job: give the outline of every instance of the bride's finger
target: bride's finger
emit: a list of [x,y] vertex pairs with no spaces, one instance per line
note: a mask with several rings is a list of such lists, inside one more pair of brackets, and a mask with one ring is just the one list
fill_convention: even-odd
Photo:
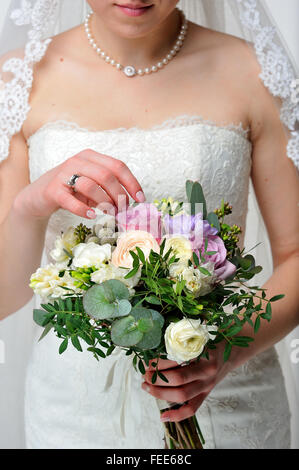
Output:
[[67,210],[72,213],[81,217],[89,219],[95,219],[96,215],[95,211],[89,206],[75,197],[75,193],[71,194],[67,188],[61,189],[57,191],[54,198],[57,204],[63,209]]
[[142,383],[142,389],[150,394],[156,398],[176,403],[183,403],[193,398],[201,393],[205,392],[211,389],[211,381],[200,381],[202,380],[189,383],[183,386],[174,388],[170,387],[163,387],[151,385],[146,382]]
[[[65,187],[67,180],[68,182],[72,174],[77,174],[82,177],[84,176],[92,180],[105,191],[119,209],[128,204],[129,200],[128,194],[124,189],[114,174],[104,166],[97,165],[89,161],[87,161],[81,158],[75,158],[69,160],[67,164],[58,176]],[[77,188],[77,184],[80,178],[76,182],[76,190]]]
[[179,367],[178,363],[174,361],[159,359],[157,362],[157,359],[154,359],[149,362],[149,366],[147,367],[145,363],[145,369],[148,370],[152,371],[156,370],[156,366],[154,365],[151,363],[158,364],[158,369],[160,370],[164,370],[172,368]]
[[179,409],[175,409],[167,411],[161,414],[161,421],[166,422],[164,421],[177,422],[182,421],[182,420],[190,418],[195,415],[196,412],[203,402],[209,393],[210,392],[203,392],[191,399],[184,405],[182,405]]
[[80,154],[94,163],[103,165],[109,170],[113,172],[122,185],[128,192],[131,196],[134,199],[138,202],[144,202],[145,198],[142,188],[138,181],[129,169],[125,163],[120,160],[114,158],[106,155],[104,155],[88,149],[80,153]]
[[[171,368],[167,370],[163,371],[163,375],[168,379],[168,384],[159,377],[158,376],[155,385],[158,386],[167,386],[176,387],[192,382],[199,380],[204,380],[215,377],[217,370],[217,366],[214,362],[210,361],[205,365],[198,363],[192,363],[183,367]],[[147,370],[144,376],[145,382],[151,383],[153,374],[155,372]]]
[[113,200],[110,197],[95,181],[87,177],[83,176],[77,179],[75,186],[76,193],[80,193],[89,199],[95,202],[97,206],[101,209],[101,205],[107,207],[113,208],[114,206]]

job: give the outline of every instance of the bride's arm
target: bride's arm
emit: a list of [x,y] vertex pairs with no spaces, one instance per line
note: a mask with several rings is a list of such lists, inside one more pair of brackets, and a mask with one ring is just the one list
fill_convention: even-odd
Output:
[[155,385],[151,385],[151,369],[146,372],[143,389],[158,398],[181,403],[188,400],[188,404],[179,409],[163,413],[162,418],[167,421],[177,421],[192,416],[216,384],[220,382],[229,371],[241,365],[254,356],[274,345],[283,338],[299,324],[299,291],[298,286],[299,264],[299,215],[298,211],[299,195],[299,181],[297,169],[286,154],[287,138],[279,117],[279,112],[272,97],[257,78],[258,72],[254,66],[248,76],[251,88],[247,89],[247,95],[251,97],[250,119],[252,123],[251,128],[251,139],[253,144],[252,167],[252,179],[259,206],[265,222],[271,244],[274,268],[273,274],[263,287],[267,289],[267,298],[283,293],[286,297],[272,304],[272,322],[262,322],[259,331],[255,336],[251,326],[246,324],[239,335],[254,336],[255,341],[247,348],[233,348],[229,361],[223,363],[223,343],[218,344],[217,350],[210,352],[210,361],[202,360],[184,367],[178,367],[171,361],[160,361],[160,367],[170,383],[163,382],[159,377]]
[[261,327],[252,344],[247,352],[242,351],[235,355],[235,365],[239,365],[250,357],[268,348],[283,338],[299,324],[299,292],[298,285],[299,263],[299,181],[298,172],[292,161],[286,155],[287,136],[279,118],[279,110],[274,103],[273,99],[260,83],[256,83],[256,99],[253,103],[252,116],[252,140],[253,144],[252,167],[252,180],[259,205],[270,239],[274,270],[273,274],[263,287],[267,290],[267,299],[279,293],[285,293],[285,298],[272,304],[273,317],[270,323],[262,322]]
[[47,223],[44,219],[22,216],[15,209],[13,203],[16,196],[23,188],[29,184],[29,176],[27,146],[23,136],[21,132],[12,138],[9,158],[0,164],[0,258],[1,262],[0,305],[0,320],[19,309],[33,296],[29,285],[30,274],[36,270],[39,265],[43,247],[45,231]]

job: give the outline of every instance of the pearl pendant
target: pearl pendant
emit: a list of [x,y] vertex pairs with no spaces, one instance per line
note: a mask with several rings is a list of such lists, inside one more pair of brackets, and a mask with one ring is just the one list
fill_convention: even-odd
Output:
[[123,70],[125,74],[127,77],[131,77],[135,76],[137,72],[136,71],[135,67],[133,66],[125,66]]

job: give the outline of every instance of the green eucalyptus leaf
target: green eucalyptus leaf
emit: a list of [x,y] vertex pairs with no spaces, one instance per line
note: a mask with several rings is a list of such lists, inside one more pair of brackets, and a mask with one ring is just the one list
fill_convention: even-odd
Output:
[[97,319],[108,319],[126,315],[130,312],[131,306],[128,300],[130,295],[127,287],[121,281],[115,280],[109,280],[97,285],[92,286],[91,288],[87,290],[83,297],[83,305],[86,312],[90,317]]
[[153,326],[148,332],[144,333],[142,339],[135,346],[141,349],[153,349],[159,346],[161,341],[162,331],[161,327],[159,322],[154,320],[153,322]]
[[44,329],[44,330],[40,337],[38,341],[41,341],[49,332],[53,327],[53,324],[52,323],[48,323]]
[[221,229],[220,226],[219,220],[217,215],[213,212],[212,212],[208,214],[207,219],[210,224],[211,225],[212,225],[220,232]]
[[138,330],[142,332],[142,333],[146,333],[153,328],[153,320],[150,318],[140,318],[138,321],[137,326]]
[[192,189],[194,182],[190,180],[187,180],[186,183],[186,192],[187,198],[189,202],[191,201],[191,197]]
[[246,255],[244,258],[240,257],[239,260],[240,266],[245,270],[254,269],[255,267],[255,260],[253,256],[251,255]]
[[202,186],[198,182],[194,182],[192,187],[190,199],[189,203],[190,202],[192,206],[191,211],[192,215],[194,215],[197,213],[202,212],[203,214],[203,218],[206,219],[207,217],[207,212],[206,201],[204,195]]
[[38,309],[34,309],[33,312],[33,318],[35,322],[36,323],[40,326],[46,326],[52,319],[54,315],[54,313],[52,314],[44,310]]
[[132,307],[131,303],[128,300],[124,299],[119,300],[121,301],[117,301],[118,307],[118,315],[116,316],[125,316],[129,314],[132,308]]
[[152,319],[151,310],[147,308],[139,306],[135,306],[137,307],[133,307],[130,313],[135,319],[137,321],[140,319],[145,318]]
[[164,323],[164,318],[160,313],[155,310],[152,309],[150,310],[152,318],[154,321],[158,321],[158,324],[159,322],[161,328],[163,327]]
[[111,328],[111,336],[113,343],[119,346],[128,347],[136,345],[143,337],[143,333],[137,329],[137,324],[136,320],[130,313],[130,315],[114,321]]

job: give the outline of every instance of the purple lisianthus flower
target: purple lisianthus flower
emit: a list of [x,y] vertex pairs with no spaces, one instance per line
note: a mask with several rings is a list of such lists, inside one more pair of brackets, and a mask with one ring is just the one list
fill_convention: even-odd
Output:
[[206,252],[216,252],[212,255],[204,255],[204,244],[201,248],[200,252],[205,258],[206,262],[210,261],[214,264],[215,274],[219,279],[223,280],[235,273],[236,269],[236,266],[226,259],[227,253],[223,240],[219,236],[213,235],[207,236],[208,242]]
[[193,251],[201,249],[203,242],[203,217],[202,213],[197,213],[196,215],[180,214],[175,216],[171,216],[168,214],[163,218],[163,222],[164,234],[167,236],[175,236],[180,235],[185,237],[191,242]]
[[117,214],[116,218],[119,231],[123,232],[125,231],[138,230],[145,231],[151,233],[156,240],[160,242],[162,235],[161,212],[157,209],[155,205],[150,203],[141,203],[134,207],[129,207],[125,210]]
[[226,259],[224,263],[214,271],[216,275],[219,279],[224,280],[229,277],[233,275],[236,271],[236,266],[232,263]]
[[[218,278],[219,279],[223,280],[230,276],[236,272],[236,266],[226,259],[227,251],[224,244],[223,239],[215,235],[209,235],[208,238],[208,242],[207,251],[215,251],[214,255],[205,255],[206,261],[211,261],[214,265],[215,269],[215,273]],[[202,255],[204,255],[204,247],[202,247],[201,250]]]
[[217,235],[218,231],[214,226],[213,228],[207,220],[204,220],[203,223],[203,232],[204,238],[211,236]]

